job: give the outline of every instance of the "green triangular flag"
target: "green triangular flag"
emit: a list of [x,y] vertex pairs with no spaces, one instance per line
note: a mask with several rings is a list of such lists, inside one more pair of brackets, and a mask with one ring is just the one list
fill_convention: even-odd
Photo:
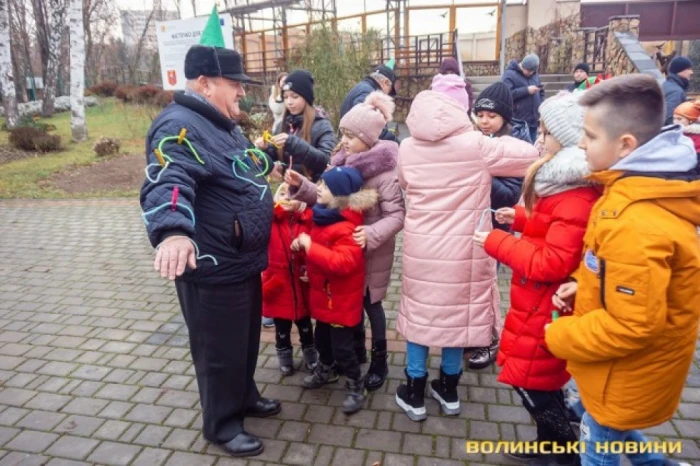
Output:
[[225,43],[216,6],[215,5],[204,29],[199,43],[201,45],[225,48]]
[[388,68],[393,70],[395,66],[395,59],[393,58],[391,59],[385,63],[385,66]]

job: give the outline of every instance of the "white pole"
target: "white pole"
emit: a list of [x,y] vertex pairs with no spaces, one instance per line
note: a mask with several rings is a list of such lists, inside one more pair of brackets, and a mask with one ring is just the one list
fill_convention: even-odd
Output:
[[500,27],[501,31],[500,38],[501,38],[500,51],[500,73],[502,76],[505,70],[506,50],[506,24],[507,0],[501,0],[501,23]]

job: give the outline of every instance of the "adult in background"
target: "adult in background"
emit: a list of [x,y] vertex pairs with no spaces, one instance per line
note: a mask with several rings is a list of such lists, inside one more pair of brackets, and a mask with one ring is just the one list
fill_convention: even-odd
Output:
[[544,87],[541,83],[538,71],[540,60],[536,54],[528,54],[519,64],[516,59],[510,62],[501,80],[508,86],[511,91],[514,103],[514,117],[527,123],[530,133],[531,140],[535,141],[537,138],[537,133],[539,125],[539,108],[545,96]]
[[[461,76],[459,68],[459,64],[457,60],[453,57],[447,57],[442,60],[440,67],[439,73],[443,75],[452,75]],[[474,105],[474,97],[471,83],[467,80],[463,79],[465,84],[464,88],[468,96],[469,102],[468,113],[472,114],[471,113],[472,109]]]
[[268,105],[274,117],[273,128],[277,127],[282,121],[285,108],[283,93],[282,88],[284,79],[288,76],[288,72],[282,72],[277,75],[275,83],[271,87],[271,93],[268,101]]
[[[259,164],[244,152],[253,145],[243,135],[235,121],[240,114],[239,101],[246,95],[242,84],[251,81],[244,71],[241,57],[236,51],[218,47],[197,45],[190,48],[185,59],[186,92],[175,94],[174,101],[153,121],[146,140],[147,159],[151,172],[141,191],[140,200],[150,242],[157,250],[154,267],[164,277],[174,280],[180,305],[189,331],[190,347],[196,373],[203,415],[203,435],[207,441],[217,444],[234,456],[254,456],[264,451],[262,441],[244,430],[244,417],[265,417],[277,414],[282,409],[279,402],[261,397],[254,380],[259,347],[262,304],[261,272],[267,268],[267,254],[273,209],[271,193],[264,177],[272,165],[268,159]],[[188,143],[177,144],[177,137],[184,127]],[[169,162],[162,168],[159,163],[160,156]],[[164,138],[174,137],[166,142],[156,151]]]
[[662,87],[666,104],[666,112],[665,125],[669,125],[673,124],[673,117],[674,111],[679,105],[687,100],[687,96],[686,92],[689,86],[690,80],[694,73],[692,68],[694,64],[687,58],[682,56],[678,56],[671,61],[668,67],[668,73],[667,78]]
[[576,65],[574,69],[573,74],[574,81],[567,86],[567,91],[572,92],[580,87],[589,77],[590,72],[590,68],[588,64],[583,62]]
[[[341,106],[340,113],[341,120],[353,107],[364,102],[367,96],[372,92],[379,90],[392,97],[396,95],[395,86],[396,76],[393,70],[394,61],[392,58],[387,64],[376,67],[373,72],[352,88],[346,96]],[[385,127],[380,135],[379,139],[399,142],[395,135]]]

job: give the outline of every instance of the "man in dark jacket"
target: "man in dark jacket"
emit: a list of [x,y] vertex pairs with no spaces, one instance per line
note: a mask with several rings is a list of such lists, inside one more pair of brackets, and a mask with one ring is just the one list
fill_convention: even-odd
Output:
[[580,87],[582,83],[588,79],[590,72],[590,68],[588,64],[583,62],[576,65],[574,69],[573,74],[574,81],[567,86],[567,91],[572,92]]
[[[396,95],[394,85],[396,80],[396,76],[393,70],[393,60],[391,60],[388,65],[380,65],[368,76],[350,90],[346,96],[341,106],[340,113],[341,118],[353,107],[363,102],[370,93],[379,90],[393,97]],[[385,127],[380,135],[379,139],[393,141],[399,143],[399,141],[394,134]]]
[[502,80],[510,89],[513,97],[514,105],[514,117],[527,123],[530,132],[531,140],[536,140],[539,123],[539,108],[545,96],[544,87],[541,83],[538,72],[539,64],[539,57],[534,54],[529,54],[519,64],[516,59],[511,61],[503,75]]
[[239,113],[239,101],[245,94],[242,84],[251,80],[244,73],[240,55],[233,50],[199,45],[190,48],[185,59],[187,91],[175,95],[174,102],[155,119],[147,135],[146,148],[148,177],[142,188],[140,199],[149,240],[156,249],[155,268],[164,277],[174,280],[180,304],[189,332],[191,353],[195,368],[203,413],[203,434],[205,439],[220,446],[234,456],[252,456],[263,452],[263,443],[243,430],[244,417],[265,417],[280,413],[280,402],[261,398],[253,378],[259,349],[262,300],[261,273],[267,266],[267,252],[273,211],[270,190],[265,177],[273,163],[266,157],[251,157],[246,150],[252,146],[234,122]]
[[689,86],[690,80],[693,74],[692,63],[688,58],[682,56],[678,56],[671,61],[668,67],[668,76],[662,87],[666,104],[666,114],[665,125],[669,125],[673,124],[673,115],[674,111],[679,105],[687,100],[686,92]]

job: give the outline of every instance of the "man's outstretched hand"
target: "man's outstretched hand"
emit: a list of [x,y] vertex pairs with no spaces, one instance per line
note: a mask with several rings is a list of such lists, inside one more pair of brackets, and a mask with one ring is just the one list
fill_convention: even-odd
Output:
[[194,246],[187,236],[175,235],[167,238],[158,246],[154,263],[154,267],[156,271],[160,271],[161,277],[173,280],[183,274],[187,265],[192,269],[196,269],[196,256]]

